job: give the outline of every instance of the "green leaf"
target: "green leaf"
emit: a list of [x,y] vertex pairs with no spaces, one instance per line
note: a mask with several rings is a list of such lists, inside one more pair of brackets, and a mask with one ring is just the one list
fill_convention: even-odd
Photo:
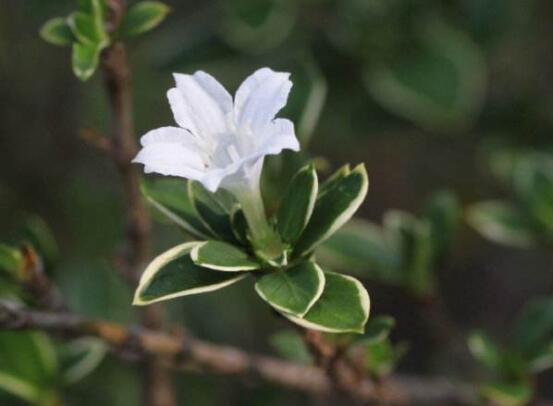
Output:
[[545,347],[541,352],[537,352],[533,357],[530,363],[530,368],[533,373],[539,373],[549,369],[553,368],[553,341],[551,341],[548,346]]
[[388,340],[383,340],[375,342],[364,341],[362,345],[363,351],[363,365],[366,371],[372,376],[377,378],[381,378],[391,373],[399,361],[403,356],[407,350],[407,346],[403,344],[394,347]]
[[488,368],[493,371],[499,372],[501,367],[503,357],[501,351],[491,339],[481,332],[473,332],[468,339],[468,345],[469,349],[475,358]]
[[21,252],[17,249],[10,246],[4,244],[0,244],[0,274],[5,273],[10,276],[14,276],[20,268],[22,260]]
[[522,206],[538,229],[544,233],[549,239],[553,239],[553,159],[549,155],[538,153],[532,153],[519,160],[515,167],[513,175],[513,185],[516,196]]
[[57,371],[57,360],[55,351],[50,340],[47,336],[40,333],[16,332],[0,332],[0,388],[28,402],[37,404],[53,396]]
[[80,43],[74,43],[72,50],[72,66],[74,74],[81,80],[84,81],[88,80],[94,73],[97,68],[99,60],[99,54],[100,50],[94,45],[84,45]]
[[317,196],[318,186],[317,175],[315,169],[311,164],[301,169],[292,179],[285,195],[281,203],[277,216],[277,222],[278,230],[284,242],[292,244],[296,241],[308,223],[313,211]]
[[74,12],[68,17],[67,22],[72,32],[79,42],[80,44],[89,46],[101,50],[107,45],[109,41],[107,35],[103,29],[102,25],[97,22],[93,16],[80,12]]
[[432,21],[421,24],[420,33],[413,38],[417,43],[407,52],[402,52],[397,60],[377,66],[371,65],[366,71],[364,78],[367,89],[374,99],[391,112],[409,120],[422,127],[437,130],[457,130],[470,124],[481,109],[486,83],[486,67],[482,53],[466,34],[450,27],[440,21]]
[[369,321],[366,326],[365,333],[362,340],[366,342],[370,342],[373,343],[377,342],[381,342],[387,339],[392,329],[395,325],[395,319],[392,317],[379,315],[381,316],[373,316]]
[[383,222],[386,230],[389,234],[391,239],[397,244],[397,248],[401,261],[400,267],[402,272],[402,281],[405,287],[418,296],[423,296],[429,294],[433,288],[434,282],[434,257],[431,229],[429,222],[420,220],[408,213],[396,210],[390,210],[385,214]]
[[368,177],[364,165],[361,164],[342,178],[338,179],[321,194],[317,198],[311,219],[295,245],[293,254],[297,257],[304,255],[311,251],[319,244],[327,239],[352,217],[363,201],[368,190]]
[[391,283],[397,283],[399,279],[397,270],[400,264],[400,256],[394,244],[390,240],[380,227],[367,221],[357,219],[353,219],[317,248],[316,254],[319,261],[339,270],[347,270],[348,272]]
[[176,246],[155,258],[148,266],[142,275],[138,287],[135,292],[133,305],[145,305],[178,297],[209,292],[220,289],[242,280],[248,274],[219,272],[200,267],[194,264],[190,256],[190,252],[199,242],[190,242]]
[[287,269],[283,269],[271,272],[258,279],[255,285],[255,289],[261,298],[277,310],[302,317],[314,304],[318,300],[322,293],[325,285],[325,279],[323,271],[315,263],[309,262],[303,262]]
[[453,238],[461,216],[461,208],[456,196],[452,193],[446,190],[435,193],[427,203],[424,210],[425,218],[430,222],[433,243],[434,253],[437,257],[442,258],[447,252],[452,244]]
[[483,397],[488,400],[499,406],[522,406],[527,404],[530,400],[532,396],[532,390],[531,386],[525,383],[497,383],[495,384],[490,384],[484,385],[480,388],[480,392]]
[[333,189],[333,187],[341,181],[348,175],[352,172],[349,164],[345,164],[337,170],[335,172],[319,185],[318,198],[323,196],[326,192]]
[[370,304],[370,300],[367,292],[361,283],[353,277],[330,272],[325,272],[325,287],[322,294],[319,299],[302,318],[296,317],[283,313],[283,315],[292,321],[306,328],[332,333],[343,333],[347,332],[362,333],[369,316]]
[[518,247],[527,247],[533,244],[534,240],[534,232],[527,218],[517,208],[506,202],[498,201],[485,201],[471,206],[467,212],[467,220],[471,226],[488,239],[497,243]]
[[45,41],[54,45],[63,46],[68,46],[72,44],[76,39],[65,18],[60,17],[56,17],[49,20],[44,24],[40,30],[40,35]]
[[129,8],[123,17],[118,32],[121,37],[132,37],[149,31],[159,25],[163,21],[170,11],[170,8],[164,3],[156,1],[142,1]]
[[246,246],[250,245],[249,231],[249,227],[243,211],[237,204],[233,209],[230,214],[230,218],[232,230],[236,238],[242,245]]
[[513,342],[515,349],[525,357],[529,362],[543,354],[549,347],[553,339],[553,299],[547,298],[541,298],[535,299],[526,304],[515,323],[513,331]]
[[313,358],[302,337],[295,330],[284,330],[286,331],[281,331],[271,336],[269,340],[270,344],[281,357],[296,362],[309,365],[313,363]]
[[193,207],[189,196],[186,182],[178,179],[162,178],[150,179],[152,178],[144,178],[142,182],[142,193],[150,204],[165,216],[185,230],[188,233],[198,238],[207,239],[212,235],[199,219]]
[[62,373],[62,379],[65,385],[70,385],[76,383],[84,378],[97,368],[104,358],[107,353],[108,349],[107,345],[102,341],[98,339],[90,337],[83,337],[63,344],[60,348],[60,361]]
[[219,241],[207,241],[197,245],[191,250],[190,255],[194,263],[199,266],[217,271],[232,272],[249,271],[259,269],[261,265],[256,260],[251,258],[248,254],[233,245]]
[[230,214],[235,204],[230,194],[222,190],[212,193],[206,190],[200,183],[193,181],[188,181],[188,195],[191,201],[193,207],[198,217],[204,226],[215,236],[232,243],[238,242],[232,229]]

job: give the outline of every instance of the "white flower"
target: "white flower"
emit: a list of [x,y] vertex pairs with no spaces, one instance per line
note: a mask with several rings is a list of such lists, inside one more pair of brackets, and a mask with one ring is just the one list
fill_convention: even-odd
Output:
[[300,150],[292,121],[274,117],[285,105],[292,85],[288,73],[276,72],[264,67],[256,71],[243,82],[235,94],[234,100],[219,82],[207,73],[198,71],[192,75],[174,74],[176,87],[169,90],[167,94],[175,120],[179,127],[162,127],[149,132],[141,138],[142,148],[133,161],[144,164],[146,173],[152,172],[200,181],[209,191],[215,191],[220,187],[231,189],[241,188],[245,183],[257,188],[264,156],[280,153],[283,149]]

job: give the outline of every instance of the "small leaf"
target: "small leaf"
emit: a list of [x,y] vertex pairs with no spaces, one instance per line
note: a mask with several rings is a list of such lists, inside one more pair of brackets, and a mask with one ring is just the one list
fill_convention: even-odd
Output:
[[59,251],[59,247],[53,232],[46,222],[39,215],[29,215],[24,218],[24,223],[21,234],[24,241],[29,243],[37,252],[47,267],[51,267],[55,265],[58,260],[60,255]]
[[501,367],[502,359],[503,358],[500,350],[492,340],[481,332],[476,332],[471,334],[468,340],[468,345],[469,349],[475,358],[492,371],[499,371]]
[[499,406],[522,406],[527,404],[530,400],[532,396],[532,390],[531,386],[525,383],[513,383],[509,384],[501,383],[492,384],[484,385],[480,388],[480,392],[483,397],[491,401]]
[[255,289],[259,296],[274,308],[282,312],[290,313],[297,316],[302,316],[309,310],[322,294],[325,284],[324,272],[314,263],[310,262],[303,262],[290,268],[274,271],[267,274],[258,279],[255,285]]
[[0,244],[0,274],[5,273],[10,276],[14,276],[20,268],[22,262],[22,258],[21,253],[18,249],[12,247],[4,244]]
[[57,358],[51,342],[47,336],[40,333],[16,332],[0,332],[0,388],[28,402],[35,404],[53,397],[53,393],[55,385],[55,379],[57,372]]
[[308,223],[313,211],[317,196],[318,186],[317,175],[315,169],[312,165],[308,165],[300,170],[292,179],[285,195],[281,203],[277,216],[277,224],[279,232],[284,242],[292,244],[296,241]]
[[431,198],[427,203],[424,210],[425,218],[430,222],[434,253],[438,258],[442,258],[447,252],[452,244],[453,238],[458,224],[461,217],[461,209],[458,201],[455,195],[448,191],[444,190],[433,194]]
[[366,371],[372,376],[378,378],[382,378],[392,372],[398,362],[403,356],[407,350],[407,346],[401,344],[394,346],[387,340],[372,342],[364,340],[362,346],[364,354],[363,361],[363,365]]
[[188,184],[188,195],[191,201],[193,207],[198,217],[204,226],[214,235],[229,242],[234,243],[238,242],[232,229],[230,214],[235,204],[231,196],[223,190],[212,193],[208,191],[199,183],[191,180]]
[[538,357],[548,349],[553,339],[553,299],[544,298],[535,299],[526,304],[515,322],[513,334],[513,342],[515,349],[525,357],[529,362]]
[[102,49],[107,45],[108,41],[107,35],[101,26],[99,27],[93,16],[80,12],[74,12],[67,18],[67,23],[74,35],[81,44],[90,46],[91,48]]
[[339,182],[349,174],[351,173],[351,169],[349,164],[345,164],[337,170],[335,172],[319,185],[318,198],[323,196],[328,190],[330,190]]
[[402,274],[402,283],[413,293],[420,297],[429,294],[433,288],[434,282],[434,261],[433,244],[430,224],[428,221],[420,220],[408,213],[397,210],[390,210],[385,214],[383,222],[386,230],[392,240],[397,246],[397,250],[401,259],[400,267]]
[[357,219],[353,219],[317,248],[316,254],[319,261],[339,270],[347,270],[348,272],[391,283],[399,283],[399,276],[397,270],[400,264],[400,256],[396,249],[396,245],[392,244],[386,233],[378,226],[367,221]]
[[142,1],[130,7],[123,17],[119,30],[120,37],[132,37],[149,31],[159,25],[165,18],[171,9],[164,3],[156,1]]
[[168,218],[193,236],[204,239],[208,239],[211,234],[199,219],[193,207],[189,196],[186,182],[176,179],[158,179],[144,178],[142,184],[142,192],[148,201],[155,208]]
[[494,242],[517,247],[529,247],[534,241],[534,233],[527,218],[515,207],[508,203],[500,201],[487,201],[475,204],[468,209],[467,216],[467,222],[485,237]]
[[366,327],[364,336],[362,340],[369,342],[381,342],[387,339],[392,329],[395,325],[395,318],[388,316],[373,316],[369,321]]
[[298,257],[306,254],[328,238],[352,217],[363,201],[368,190],[368,178],[364,165],[359,165],[348,174],[343,177],[336,180],[328,189],[324,190],[323,194],[319,193],[311,219],[295,245],[293,254]]
[[72,341],[68,343],[63,344],[60,349],[60,358],[63,382],[67,385],[73,384],[83,379],[98,367],[107,353],[108,348],[104,342],[98,339],[90,337],[84,337]]
[[236,238],[242,245],[247,246],[250,244],[249,233],[249,227],[243,211],[240,206],[236,205],[231,212],[230,217],[231,224],[232,230]]
[[365,325],[369,317],[370,301],[367,291],[359,281],[349,276],[329,272],[325,272],[325,287],[322,294],[319,299],[302,318],[292,316],[285,313],[283,315],[292,321],[306,328],[332,333],[343,333],[348,332],[363,333]]
[[72,66],[74,74],[81,80],[84,81],[88,80],[94,73],[98,65],[99,59],[99,49],[93,45],[85,45],[78,43],[74,43],[72,50]]
[[249,255],[233,245],[219,241],[206,241],[195,246],[191,251],[190,255],[194,263],[199,266],[210,269],[219,271],[230,272],[249,271],[259,269],[261,265],[256,261],[248,256]]
[[539,373],[549,369],[553,368],[553,341],[540,352],[537,352],[533,357],[530,364],[531,371],[535,373]]
[[138,287],[135,292],[133,305],[145,305],[178,297],[209,292],[220,289],[242,280],[248,274],[219,272],[200,267],[194,264],[189,253],[199,242],[190,242],[176,246],[155,258],[148,266],[142,275]]
[[54,45],[63,46],[70,46],[76,39],[65,18],[60,17],[56,17],[49,20],[43,25],[40,31],[40,35],[45,41]]
[[430,21],[420,25],[424,28],[414,38],[415,45],[407,52],[401,52],[398,60],[387,62],[376,67],[372,64],[366,71],[364,78],[367,89],[377,102],[391,112],[409,120],[422,127],[437,130],[450,130],[469,125],[481,109],[486,82],[486,68],[484,59],[480,50],[464,32],[453,29],[441,21]]
[[284,330],[286,331],[281,331],[271,336],[269,340],[270,345],[274,348],[279,355],[284,358],[296,362],[309,365],[313,363],[313,358],[302,337],[295,330]]

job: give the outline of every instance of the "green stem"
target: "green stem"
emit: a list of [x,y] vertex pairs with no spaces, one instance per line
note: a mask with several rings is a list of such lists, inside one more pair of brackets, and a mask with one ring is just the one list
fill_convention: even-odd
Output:
[[283,250],[283,246],[279,236],[273,228],[269,224],[266,216],[262,198],[258,185],[249,185],[235,188],[234,187],[233,193],[241,205],[244,214],[250,230],[253,245],[257,255],[266,260],[271,261],[276,259],[282,255]]

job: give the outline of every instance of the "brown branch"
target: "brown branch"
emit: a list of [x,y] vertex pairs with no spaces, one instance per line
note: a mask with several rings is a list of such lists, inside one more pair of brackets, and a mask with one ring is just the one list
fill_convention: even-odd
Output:
[[[31,311],[11,302],[0,302],[0,330],[31,330],[35,329],[66,334],[70,336],[95,336],[110,344],[115,350],[124,351],[142,356],[155,355],[163,360],[165,367],[189,370],[197,370],[226,375],[233,375],[255,378],[280,386],[321,396],[328,396],[336,392],[336,387],[327,373],[318,367],[302,365],[268,356],[251,354],[233,347],[209,343],[187,335],[172,335],[144,328],[134,329],[106,321],[86,319],[70,313],[62,313]],[[444,379],[420,378],[396,375],[381,383],[375,383],[366,379],[361,380],[356,386],[349,389],[349,395],[362,402],[393,405],[404,405],[413,403],[430,404],[442,404],[452,402],[462,405],[470,405],[475,403],[475,394],[471,387],[460,384],[454,384]]]
[[[122,179],[127,215],[127,233],[128,249],[121,268],[133,288],[136,286],[139,272],[150,258],[150,220],[140,192],[140,177],[137,167],[131,164],[132,158],[136,155],[137,149],[133,126],[131,95],[129,80],[129,68],[125,48],[121,42],[114,42],[103,52],[101,65],[104,74],[105,84],[113,116],[113,136],[109,145],[112,159]],[[143,382],[145,406],[171,406],[175,405],[170,376],[156,357],[147,357]],[[110,34],[115,32],[125,11],[124,0],[107,0],[108,10],[107,27]],[[151,306],[141,312],[142,325],[149,328],[160,329],[163,323],[163,316],[160,306]]]

